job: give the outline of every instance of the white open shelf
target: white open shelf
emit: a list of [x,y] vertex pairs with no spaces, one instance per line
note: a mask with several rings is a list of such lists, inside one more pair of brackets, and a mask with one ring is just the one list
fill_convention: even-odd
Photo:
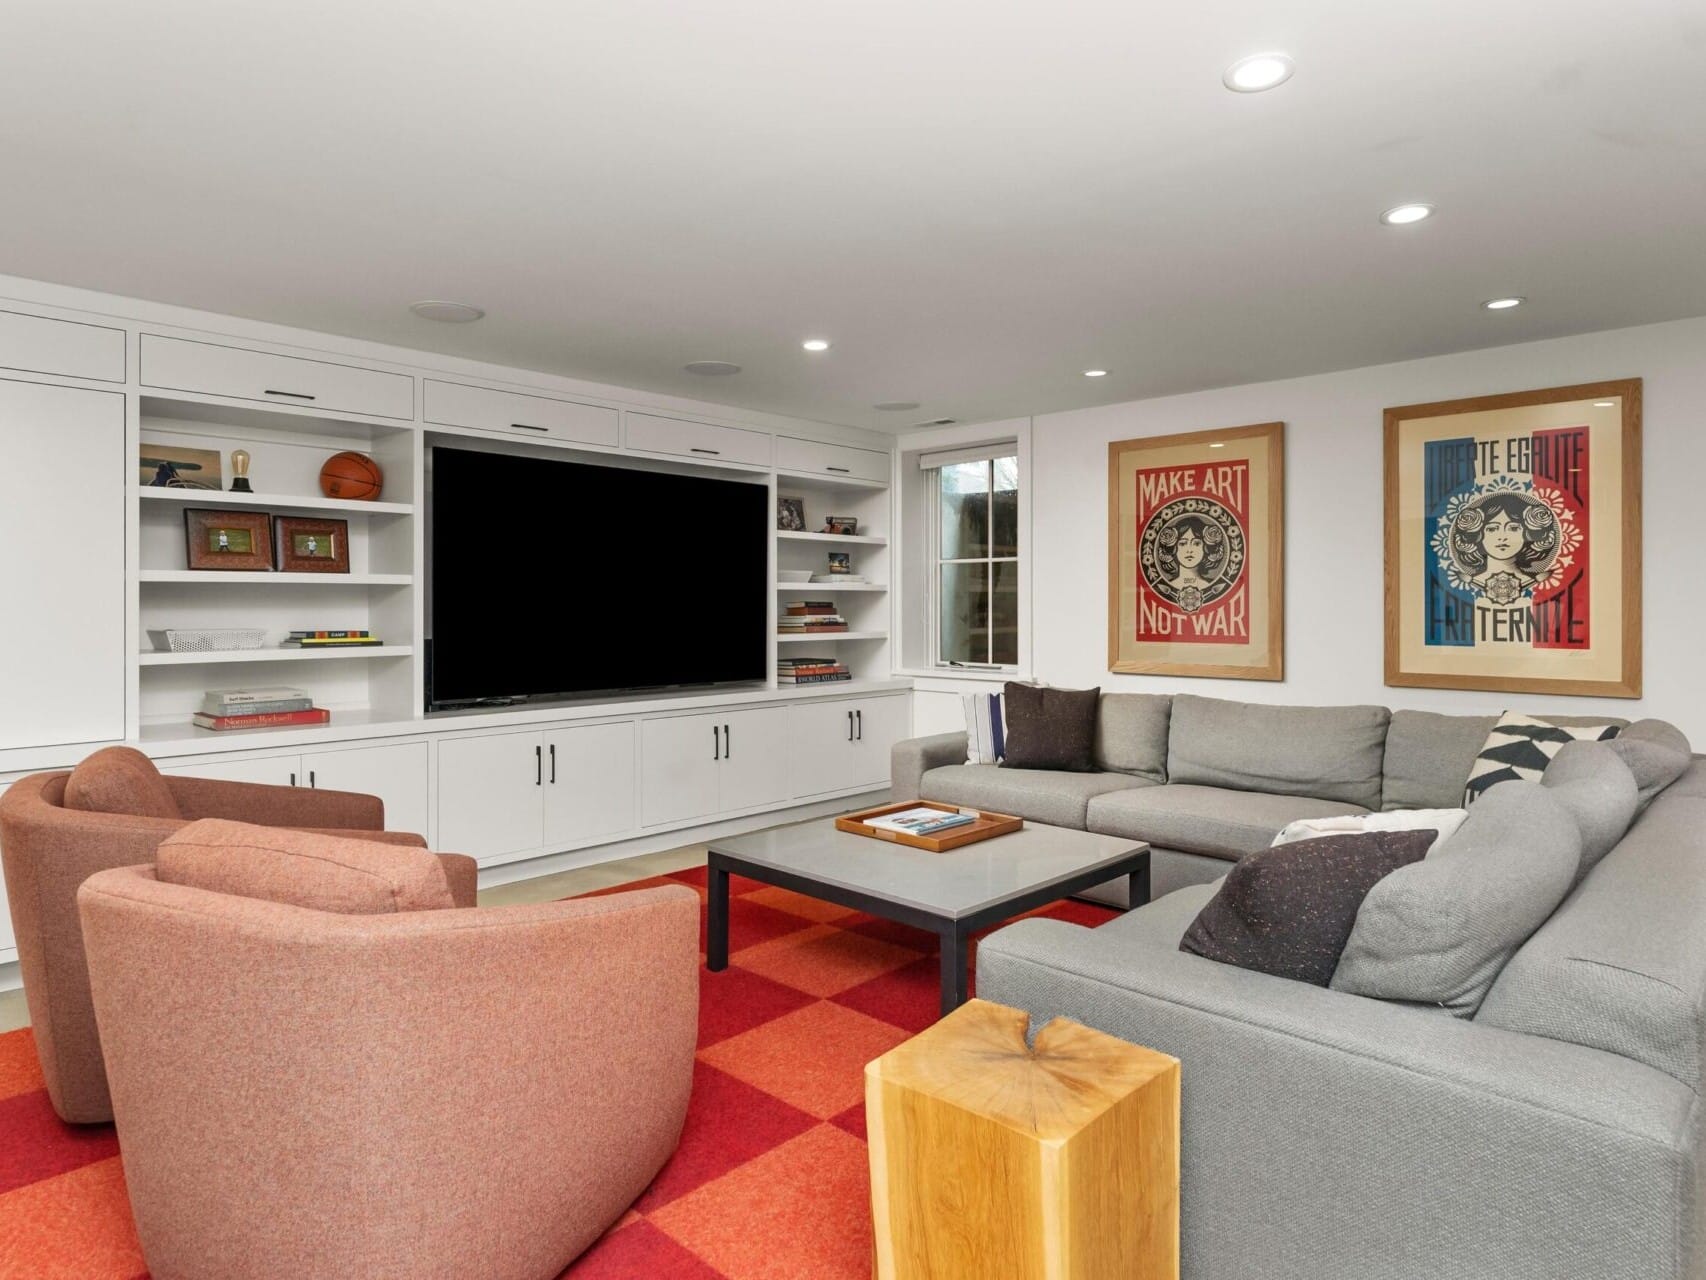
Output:
[[169,652],[147,651],[140,654],[138,660],[141,666],[191,666],[236,663],[393,658],[412,656],[413,645],[380,645],[376,646],[351,646],[328,649],[268,648],[249,650],[231,650],[208,652]]
[[414,576],[407,574],[355,574],[299,573],[256,571],[175,570],[145,569],[138,572],[138,580],[144,583],[205,584],[209,583],[286,585],[291,584],[308,584],[320,586],[406,586],[412,584]]
[[778,530],[775,535],[779,540],[790,541],[832,543],[840,543],[871,546],[888,546],[888,540],[885,536],[867,535],[839,535],[810,532]]
[[145,500],[171,502],[202,507],[306,511],[328,511],[364,514],[408,515],[415,513],[414,505],[407,503],[326,498],[319,496],[249,493],[150,486],[137,486],[138,497]]
[[821,643],[832,642],[887,639],[887,631],[848,631],[823,634],[778,634],[777,639],[778,643],[799,643],[806,642]]
[[851,583],[841,584],[825,582],[780,582],[775,584],[778,591],[829,591],[852,592],[886,592],[888,588],[885,584],[867,583]]

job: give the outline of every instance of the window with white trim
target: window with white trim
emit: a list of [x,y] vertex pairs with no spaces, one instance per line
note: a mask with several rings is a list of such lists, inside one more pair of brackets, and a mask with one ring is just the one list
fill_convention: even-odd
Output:
[[1019,467],[1016,447],[1010,444],[971,450],[921,455],[920,464],[931,480],[933,565],[931,608],[931,649],[933,665],[1012,668],[1019,662]]

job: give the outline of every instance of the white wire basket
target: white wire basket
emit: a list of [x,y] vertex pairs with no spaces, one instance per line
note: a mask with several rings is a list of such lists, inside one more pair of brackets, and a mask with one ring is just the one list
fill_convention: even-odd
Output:
[[149,634],[156,651],[190,653],[262,649],[266,632],[262,629],[233,628],[229,629],[194,629],[151,630]]

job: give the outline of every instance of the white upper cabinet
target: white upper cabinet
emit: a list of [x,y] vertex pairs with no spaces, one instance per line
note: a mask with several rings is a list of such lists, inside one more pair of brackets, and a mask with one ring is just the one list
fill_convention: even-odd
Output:
[[0,368],[103,381],[124,382],[126,375],[126,335],[123,329],[60,320],[0,310]]
[[520,436],[531,436],[617,447],[620,442],[619,414],[616,409],[540,395],[511,392],[428,379],[423,382],[423,416],[426,423],[506,432]]
[[766,433],[650,414],[629,412],[626,416],[627,446],[632,449],[658,453],[674,454],[706,461],[729,462],[769,467],[773,456],[773,438]]
[[414,416],[414,379],[409,376],[314,359],[282,355],[143,333],[140,339],[140,381],[144,386],[324,411],[412,420]]
[[825,443],[780,435],[776,442],[776,467],[783,471],[886,483],[890,478],[891,455],[885,452]]

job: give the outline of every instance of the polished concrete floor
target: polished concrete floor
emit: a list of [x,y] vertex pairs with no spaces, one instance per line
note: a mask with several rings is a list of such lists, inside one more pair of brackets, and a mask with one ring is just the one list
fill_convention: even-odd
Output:
[[[703,864],[706,858],[705,845],[692,845],[605,863],[512,883],[481,891],[478,904],[485,906],[551,901]],[[28,1025],[28,1013],[23,990],[0,991],[0,1033]]]

